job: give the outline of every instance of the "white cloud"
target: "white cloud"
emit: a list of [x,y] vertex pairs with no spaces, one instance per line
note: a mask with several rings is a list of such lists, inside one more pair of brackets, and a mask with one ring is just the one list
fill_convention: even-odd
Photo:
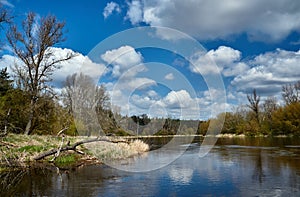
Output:
[[246,63],[242,62],[241,61],[241,52],[239,51],[226,46],[221,46],[215,50],[211,50],[206,53],[202,52],[195,52],[190,59],[191,64],[190,65],[190,70],[195,73],[198,73],[203,75],[208,74],[216,74],[221,73],[226,77],[232,76],[236,76],[244,72],[249,69],[248,65]]
[[[133,0],[129,5],[128,12],[126,18],[130,20],[132,24],[144,22],[153,26],[164,26],[180,30],[198,38],[202,40],[213,39],[225,39],[230,36],[243,33],[247,33],[248,37],[253,40],[270,41],[277,41],[284,38],[294,31],[298,31],[300,27],[300,2],[293,0],[288,0],[284,1],[280,0],[242,0],[244,1],[230,0],[223,1],[215,0],[201,0],[203,1],[187,0],[184,1],[180,0]],[[166,34],[169,32],[162,32]]]
[[138,0],[133,0],[133,1],[128,3],[129,8],[127,12],[126,18],[130,20],[133,25],[135,25],[142,21],[142,6],[140,1]]
[[189,61],[191,62],[190,67],[189,67],[192,72],[197,73],[203,75],[212,74],[216,74],[220,73],[220,71],[217,66],[216,64],[208,54],[202,51],[198,51],[191,56]]
[[235,77],[231,83],[237,90],[245,92],[249,92],[256,88],[259,92],[263,94],[272,95],[280,92],[283,84],[290,83],[294,83],[300,79],[300,71],[299,67],[300,57],[300,50],[295,52],[277,49],[276,51],[263,54],[259,55],[249,62],[252,68],[247,70],[248,71]]
[[240,74],[249,69],[248,68],[247,64],[240,62],[241,58],[241,52],[239,51],[226,46],[221,46],[217,48],[219,49],[208,51],[206,55],[214,61],[221,71],[224,76],[226,77],[231,76],[235,76]]
[[147,93],[148,96],[154,98],[158,97],[158,93],[157,92],[153,90],[149,90]]
[[[52,83],[59,87],[69,74],[70,75],[71,75],[78,72],[82,72],[85,74],[90,76],[96,80],[104,73],[106,69],[104,65],[95,63],[91,61],[88,57],[83,55],[77,52],[75,57],[67,61],[63,62],[60,63],[61,68],[53,72],[52,79],[53,79]],[[8,55],[4,55],[0,60],[0,64],[9,67],[14,67],[15,64],[20,65],[24,64],[19,60],[19,59],[14,56]],[[67,56],[67,54],[71,53],[75,53],[75,52],[70,49],[65,49],[52,47],[47,50],[51,50],[51,51],[54,55],[54,59],[60,59]]]
[[107,3],[107,4],[103,11],[103,15],[105,19],[108,17],[115,11],[118,13],[122,12],[121,11],[120,7],[117,3],[113,2],[111,2]]
[[194,102],[189,93],[185,90],[181,90],[177,91],[173,91],[169,92],[165,98],[162,101],[164,105],[164,106],[168,106],[170,108],[187,108],[193,105]]
[[[133,67],[138,66],[138,68],[132,69],[131,72],[135,72],[131,74],[131,77],[135,75],[137,71],[138,72],[142,71],[146,68],[144,66],[140,65],[142,63],[143,59],[143,58],[141,54],[142,53],[136,52],[134,48],[130,46],[122,46],[122,47],[108,51],[101,55],[101,57],[104,61],[113,66],[112,71],[113,78],[114,77],[119,77],[130,68],[135,68]],[[129,75],[129,73],[126,74]]]
[[168,73],[167,76],[166,74],[164,78],[167,80],[174,80],[174,77],[173,73]]

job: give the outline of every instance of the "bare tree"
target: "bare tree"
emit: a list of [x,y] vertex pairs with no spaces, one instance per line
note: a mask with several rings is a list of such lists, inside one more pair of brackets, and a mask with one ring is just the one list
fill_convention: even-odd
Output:
[[73,104],[72,100],[72,96],[74,93],[76,75],[77,75],[76,73],[72,75],[68,75],[66,79],[63,83],[64,89],[63,87],[62,93],[63,103],[67,109],[69,114],[73,113],[72,112]]
[[64,41],[63,33],[64,23],[57,21],[56,17],[50,15],[39,20],[35,13],[30,12],[22,23],[22,31],[19,31],[16,25],[12,25],[7,33],[7,39],[15,54],[21,61],[23,65],[15,65],[14,72],[24,90],[28,92],[30,99],[29,113],[28,122],[24,133],[29,135],[32,130],[32,123],[35,116],[35,108],[40,97],[46,94],[53,93],[48,83],[52,80],[51,76],[55,70],[59,69],[60,67],[59,63],[70,59],[76,55],[73,53],[69,53],[65,56],[61,57],[56,57],[53,51],[53,46]]
[[247,94],[247,98],[249,102],[249,104],[247,106],[254,112],[255,116],[255,118],[259,124],[259,108],[260,96],[257,95],[256,90],[257,89],[254,89],[252,95]]
[[[68,108],[68,111],[74,115],[77,122],[83,124],[84,128],[82,130],[81,134],[91,135],[93,130],[95,132],[100,129],[98,120],[97,122],[97,117],[106,117],[108,112],[110,112],[109,96],[106,91],[105,87],[102,85],[98,86],[91,77],[82,73],[67,76],[62,93],[64,105]],[[104,119],[100,121],[105,121]]]
[[263,109],[267,119],[270,120],[271,118],[272,113],[275,111],[276,111],[277,107],[278,107],[276,97],[269,97],[264,101],[263,105]]
[[282,96],[284,100],[287,105],[292,103],[299,102],[300,100],[300,81],[299,81],[294,84],[289,84],[282,86]]

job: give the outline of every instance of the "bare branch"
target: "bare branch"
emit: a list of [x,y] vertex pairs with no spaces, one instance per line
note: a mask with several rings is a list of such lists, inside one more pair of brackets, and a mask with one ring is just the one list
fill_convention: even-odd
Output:
[[252,95],[249,95],[248,93],[247,98],[249,102],[249,104],[247,105],[255,114],[256,119],[259,123],[259,108],[260,96],[257,95],[256,90],[257,89],[254,89]]

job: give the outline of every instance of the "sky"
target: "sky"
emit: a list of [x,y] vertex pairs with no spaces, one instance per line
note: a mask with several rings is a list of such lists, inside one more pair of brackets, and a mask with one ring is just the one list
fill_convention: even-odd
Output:
[[[224,111],[231,111],[236,109],[239,105],[247,103],[246,95],[256,89],[263,100],[270,96],[276,97],[279,104],[283,104],[281,97],[281,87],[286,84],[294,83],[300,79],[300,0],[198,0],[132,0],[120,1],[90,0],[86,1],[78,0],[66,1],[56,0],[0,0],[3,5],[12,11],[16,24],[25,18],[27,12],[33,11],[40,17],[51,14],[66,23],[65,30],[66,41],[52,48],[59,58],[71,51],[78,53],[75,58],[62,64],[62,68],[54,73],[52,82],[58,91],[62,88],[62,82],[67,76],[79,71],[92,76],[100,83],[105,85],[111,97],[112,104],[118,106],[122,114],[137,115],[145,113],[152,117],[170,116],[185,119],[206,119]],[[18,61],[11,52],[9,46],[5,44],[5,39],[1,39],[5,46],[0,53],[0,67],[11,65]]]

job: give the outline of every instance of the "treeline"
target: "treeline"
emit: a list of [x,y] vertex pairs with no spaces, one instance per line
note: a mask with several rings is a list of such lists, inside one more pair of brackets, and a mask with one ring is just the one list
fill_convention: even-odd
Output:
[[[216,119],[213,119],[206,122],[203,124],[209,125],[209,121],[218,121],[218,118],[222,120],[225,116],[225,121],[221,133],[238,134],[243,134],[252,136],[257,135],[271,135],[275,136],[280,135],[300,135],[300,80],[294,84],[289,84],[282,86],[282,98],[284,102],[284,105],[279,106],[277,99],[274,97],[269,97],[262,102],[260,97],[254,89],[252,94],[247,95],[248,103],[247,105],[242,105],[238,107],[232,112],[221,113]],[[207,127],[202,130],[202,135],[207,131]]]
[[[282,98],[284,102],[284,105],[279,105],[278,100],[274,97],[269,97],[263,101],[254,88],[253,93],[247,95],[248,104],[239,106],[231,112],[227,112],[221,113],[215,118],[204,121],[197,121],[189,120],[191,121],[181,120],[181,121],[174,119],[167,121],[173,125],[173,127],[180,125],[185,129],[179,129],[179,133],[187,134],[194,133],[201,135],[206,135],[208,131],[209,126],[221,124],[221,134],[234,134],[238,135],[243,134],[249,136],[267,135],[270,136],[287,135],[300,136],[300,80],[294,84],[289,84],[282,86]],[[175,134],[170,129],[166,129],[165,124],[163,129],[158,134]],[[195,131],[195,124],[198,124],[197,131]]]

